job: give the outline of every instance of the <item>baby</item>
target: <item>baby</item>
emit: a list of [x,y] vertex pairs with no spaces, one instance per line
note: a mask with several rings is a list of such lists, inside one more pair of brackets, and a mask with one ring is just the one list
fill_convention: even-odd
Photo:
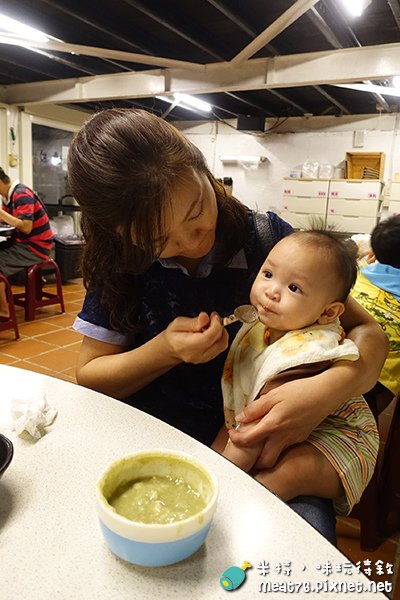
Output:
[[[299,377],[304,377],[322,372],[336,360],[357,360],[359,355],[357,348],[350,340],[345,339],[338,319],[344,311],[344,304],[357,276],[356,260],[345,243],[328,231],[298,231],[284,238],[273,247],[256,278],[250,292],[250,301],[259,311],[259,321],[252,325],[243,325],[234,340],[226,360],[222,380],[226,427],[235,427],[235,415],[241,412],[246,405],[276,386]],[[229,440],[222,454],[247,472],[251,470],[256,479],[285,500],[289,500],[299,495],[310,495],[334,499],[336,511],[340,514],[348,514],[360,498],[374,471],[379,445],[379,436],[374,418],[364,398],[358,397],[345,402],[336,412],[329,416],[314,430],[306,441],[287,448],[280,456],[272,469],[254,470],[266,440],[251,447],[238,447]]]
[[382,387],[378,396],[378,405],[382,410],[388,403],[392,397],[400,395],[400,213],[379,222],[372,232],[370,253],[364,264],[359,263],[360,269],[355,285],[351,293],[352,297],[364,307],[382,327],[389,339],[389,354],[379,376],[379,381]]

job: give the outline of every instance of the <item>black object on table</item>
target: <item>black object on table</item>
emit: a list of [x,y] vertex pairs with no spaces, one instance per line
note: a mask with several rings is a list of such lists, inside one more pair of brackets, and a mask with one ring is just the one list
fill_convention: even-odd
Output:
[[13,445],[11,441],[6,437],[0,433],[0,479],[10,464],[13,456]]

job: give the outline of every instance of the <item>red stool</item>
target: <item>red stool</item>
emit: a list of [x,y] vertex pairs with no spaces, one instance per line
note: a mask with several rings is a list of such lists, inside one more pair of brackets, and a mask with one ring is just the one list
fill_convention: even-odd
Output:
[[0,282],[4,283],[5,286],[7,302],[8,302],[10,316],[7,318],[0,318],[0,331],[13,328],[15,333],[15,339],[19,339],[19,333],[16,316],[11,286],[6,276],[0,273]]
[[[35,309],[44,306],[56,304],[60,304],[61,308],[61,313],[65,311],[62,289],[61,274],[58,266],[54,260],[50,259],[38,263],[26,268],[25,292],[14,294],[14,303],[25,308],[25,320],[30,321],[35,319]],[[51,293],[43,289],[43,270],[51,270],[55,270],[57,293]]]

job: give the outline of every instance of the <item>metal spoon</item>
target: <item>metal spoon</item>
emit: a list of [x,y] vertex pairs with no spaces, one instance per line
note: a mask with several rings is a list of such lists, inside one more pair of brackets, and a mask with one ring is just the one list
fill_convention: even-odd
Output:
[[233,314],[223,318],[223,325],[226,326],[238,321],[248,324],[254,323],[259,320],[259,314],[257,310],[254,306],[250,305],[241,305],[235,309]]

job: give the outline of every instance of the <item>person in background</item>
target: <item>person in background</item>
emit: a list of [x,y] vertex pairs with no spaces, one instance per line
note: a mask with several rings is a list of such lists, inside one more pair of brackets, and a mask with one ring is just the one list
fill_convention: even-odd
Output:
[[[0,194],[2,198],[2,207],[0,207],[0,221],[5,223],[15,228],[11,245],[7,243],[0,243],[0,273],[6,276],[12,275],[32,265],[47,259],[51,252],[53,234],[50,227],[48,215],[40,201],[32,190],[18,180],[12,181],[0,166]],[[0,283],[0,317],[9,317],[9,312],[4,283]]]
[[[261,213],[251,210],[226,192],[211,173],[200,150],[168,122],[144,110],[114,108],[94,114],[83,126],[71,143],[68,160],[68,176],[73,194],[81,207],[83,233],[85,241],[82,266],[87,295],[74,327],[84,335],[76,370],[78,383],[114,397],[155,416],[210,446],[224,421],[220,381],[227,349],[237,330],[233,324],[226,331],[219,316],[229,315],[239,305],[247,302],[252,283],[270,249],[293,229],[273,212]],[[248,421],[263,418],[243,435],[237,430],[237,444],[269,438],[268,448],[261,458],[264,466],[271,466],[286,447],[305,440],[317,424],[349,398],[360,394],[374,385],[387,353],[387,340],[377,324],[356,302],[348,300],[341,324],[358,347],[361,357],[356,361],[339,361],[326,371],[311,378],[289,382],[263,396],[250,405],[256,415],[248,415]],[[335,521],[331,503],[318,498],[292,500],[291,505],[329,539],[335,540]]]
[[390,397],[384,392],[389,390],[392,396],[398,396],[400,392],[400,215],[395,215],[387,219],[379,222],[372,232],[370,242],[372,251],[368,253],[367,265],[361,266],[357,280],[351,294],[353,298],[371,314],[381,326],[389,339],[389,354],[384,364],[379,377],[381,387],[382,405],[377,407],[380,411],[387,402],[386,398]]
[[[345,309],[345,303],[357,276],[356,258],[346,242],[341,240],[331,232],[320,230],[296,232],[279,241],[270,252],[254,282],[250,294],[250,301],[259,313],[259,321],[251,325],[243,324],[231,346],[223,370],[222,387],[226,428],[235,428],[235,415],[240,413],[246,405],[275,387],[299,377],[311,376],[328,368],[337,360],[357,360],[360,355],[354,343],[345,338],[339,320]],[[365,399],[361,396],[345,402],[315,428],[307,439],[286,449],[271,469],[257,469],[257,462],[266,441],[247,447],[239,447],[229,440],[222,454],[232,462],[254,476],[257,480],[286,501],[303,494],[333,499],[337,514],[348,514],[359,501],[374,471],[379,447],[379,435],[374,417]]]

